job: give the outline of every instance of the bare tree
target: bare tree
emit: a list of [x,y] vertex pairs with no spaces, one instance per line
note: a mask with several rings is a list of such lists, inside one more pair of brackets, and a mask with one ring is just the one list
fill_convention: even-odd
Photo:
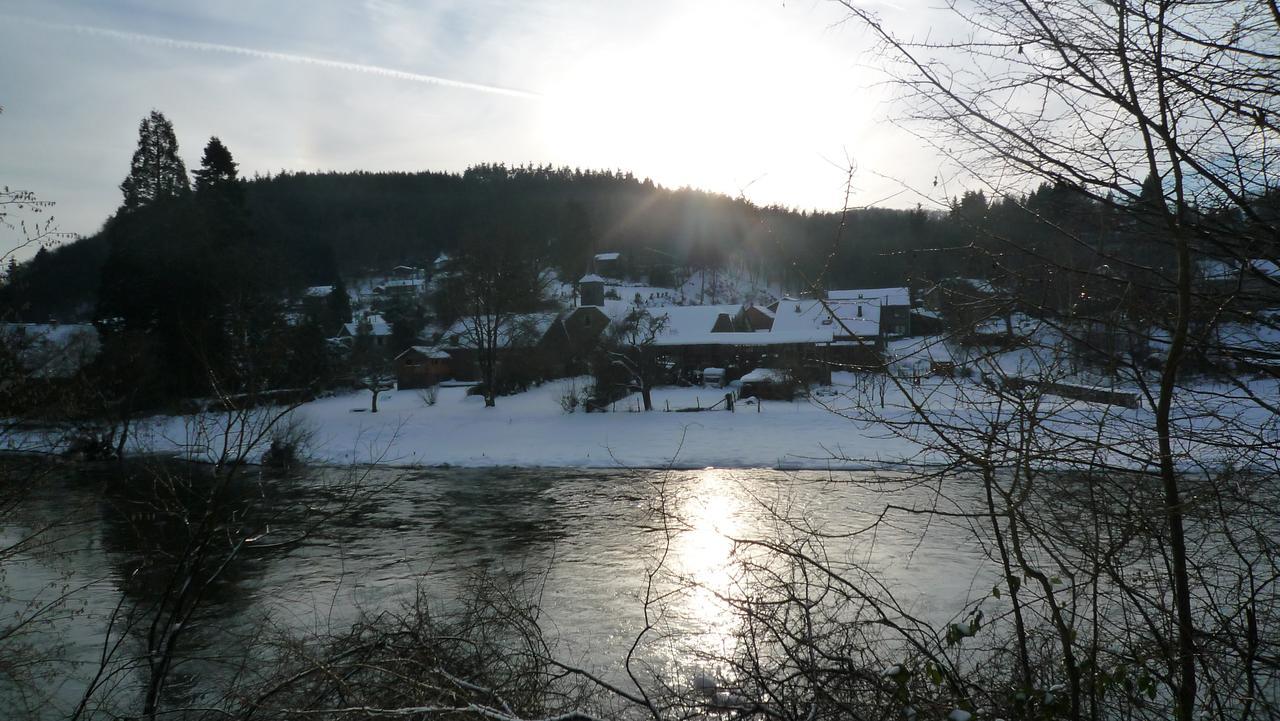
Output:
[[652,389],[663,380],[666,370],[662,364],[657,339],[667,329],[669,318],[664,314],[656,315],[646,308],[635,307],[618,323],[612,326],[599,351],[601,363],[609,367],[597,372],[597,383],[615,383],[625,392],[640,392],[644,410],[652,411]]
[[457,318],[463,345],[474,350],[483,386],[486,407],[494,407],[503,377],[502,355],[512,348],[525,343],[531,330],[522,314],[539,308],[543,303],[543,293],[548,281],[543,262],[543,249],[521,228],[514,226],[481,229],[451,261],[441,291],[442,316]]
[[[981,348],[960,379],[929,385],[950,400],[941,406],[892,375],[900,401],[895,413],[865,410],[927,450],[920,460],[948,459],[949,473],[976,469],[988,494],[986,540],[1008,579],[1022,683],[1036,683],[1035,634],[1041,627],[1058,655],[1070,718],[1106,715],[1098,688],[1105,680],[1099,654],[1120,640],[1157,700],[1165,698],[1180,720],[1210,714],[1263,713],[1253,691],[1270,666],[1255,654],[1217,641],[1238,636],[1265,645],[1253,619],[1275,614],[1272,579],[1276,549],[1261,537],[1242,545],[1240,525],[1253,525],[1277,470],[1272,383],[1241,372],[1251,348],[1210,341],[1215,323],[1274,329],[1274,321],[1254,311],[1275,294],[1276,216],[1277,114],[1280,110],[1280,14],[1265,2],[1033,2],[1026,0],[978,0],[946,6],[954,38],[901,38],[864,7],[843,2],[851,16],[875,36],[908,111],[902,123],[946,157],[962,182],[980,184],[994,196],[1017,196],[1039,180],[1055,184],[1120,221],[1114,232],[1090,236],[1023,209],[1055,232],[1055,249],[1031,247],[1021,238],[988,231],[973,251],[984,256],[1011,288],[1034,289],[1039,278],[1028,266],[1046,267],[1075,288],[1071,305],[1025,292],[1015,300],[1038,324],[1022,338],[1029,351],[1017,355]],[[1067,346],[1088,345],[1118,372],[1104,384],[1125,387],[1143,409],[1128,413],[1097,405],[1119,401],[1065,365]],[[1234,289],[1197,285],[1198,258],[1224,260],[1238,272]],[[1080,516],[1089,533],[1063,536],[1048,489]],[[1122,625],[1080,596],[1084,589],[1133,615]],[[1151,563],[1154,588],[1139,588],[1119,563]],[[1238,565],[1224,577],[1213,574],[1225,546]],[[1047,565],[1083,584],[1059,587]],[[1148,354],[1113,339],[1137,334]],[[1081,606],[1095,614],[1083,634]],[[1049,471],[1071,470],[1070,481]],[[1124,507],[1128,523],[1111,515]]]

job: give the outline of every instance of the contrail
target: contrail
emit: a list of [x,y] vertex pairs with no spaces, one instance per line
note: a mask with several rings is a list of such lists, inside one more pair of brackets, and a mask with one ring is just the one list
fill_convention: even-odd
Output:
[[525,99],[537,99],[542,96],[537,93],[517,89],[458,80],[371,65],[332,60],[290,53],[277,52],[232,45],[195,41],[116,30],[94,26],[54,23],[27,18],[0,14],[1,18],[59,31],[68,31],[82,34],[131,42],[139,42],[179,49],[221,53],[328,68],[361,73],[425,84],[496,94]]

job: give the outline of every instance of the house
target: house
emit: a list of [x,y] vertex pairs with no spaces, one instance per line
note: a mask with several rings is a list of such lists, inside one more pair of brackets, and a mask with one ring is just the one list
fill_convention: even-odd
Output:
[[386,298],[410,297],[424,293],[426,288],[426,281],[421,278],[397,278],[384,281],[373,288],[373,294]]
[[888,287],[883,288],[844,290],[831,290],[827,292],[827,299],[833,301],[851,302],[866,306],[864,313],[870,313],[873,306],[879,319],[880,336],[889,338],[911,335],[911,301],[909,289],[905,287]]
[[769,331],[754,331],[748,324],[742,307],[737,305],[708,305],[704,306],[673,306],[650,310],[654,315],[665,319],[665,326],[655,339],[654,344],[666,352],[676,370],[686,375],[696,375],[697,371],[707,367],[725,368],[728,376],[732,378],[748,369],[763,365],[777,365],[796,368],[809,368],[814,381],[829,377],[829,370],[822,367],[815,350],[820,344],[829,344],[833,337],[830,329],[814,327],[779,330],[776,326]]
[[797,299],[785,298],[777,304],[771,335],[809,338],[822,361],[829,364],[872,367],[880,364],[883,345],[878,304],[857,299],[848,300]]
[[602,252],[594,255],[593,261],[595,270],[600,274],[612,277],[619,277],[621,269],[621,254],[618,252]]
[[442,333],[438,346],[451,357],[451,371],[454,377],[461,380],[474,380],[479,378],[479,348],[492,342],[497,351],[499,362],[505,363],[518,357],[518,362],[510,364],[512,369],[520,369],[523,375],[534,377],[542,376],[551,365],[552,350],[546,341],[548,332],[560,316],[554,313],[524,313],[502,317],[496,322],[491,318],[466,317],[455,322]]
[[990,281],[974,278],[951,277],[943,279],[924,290],[922,296],[924,308],[939,315],[951,328],[959,331],[967,337],[972,334],[974,328],[991,319],[1008,318],[1015,309],[1013,298],[997,289]]
[[360,320],[343,324],[337,338],[349,346],[363,333],[367,333],[374,347],[385,348],[389,345],[392,332],[391,326],[380,314],[370,313]]
[[451,355],[443,349],[432,346],[419,346],[415,345],[407,349],[395,358],[397,382],[397,386],[400,390],[430,387],[451,376]]

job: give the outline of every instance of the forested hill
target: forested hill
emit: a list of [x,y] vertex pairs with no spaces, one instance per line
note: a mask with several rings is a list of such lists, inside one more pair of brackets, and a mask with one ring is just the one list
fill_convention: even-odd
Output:
[[[480,165],[461,173],[290,173],[244,181],[253,244],[270,250],[272,277],[283,291],[401,265],[422,265],[445,253],[461,251],[473,235],[517,223],[534,242],[545,242],[548,260],[569,276],[586,271],[592,252],[621,251],[635,269],[668,266],[708,267],[741,262],[797,289],[815,280],[838,285],[902,284],[909,274],[934,276],[955,260],[935,255],[912,257],[913,250],[959,244],[953,222],[917,211],[865,210],[851,213],[842,232],[839,214],[799,212],[775,207],[763,208],[726,196],[687,189],[671,190],[626,173]],[[93,314],[100,270],[107,256],[112,220],[100,233],[45,251],[18,269],[0,290],[0,304],[8,316],[31,320],[85,318]],[[182,245],[184,237],[167,237],[162,242]]]

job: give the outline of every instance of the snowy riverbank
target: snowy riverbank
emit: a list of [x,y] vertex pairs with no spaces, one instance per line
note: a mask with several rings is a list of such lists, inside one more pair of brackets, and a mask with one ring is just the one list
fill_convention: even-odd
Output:
[[[884,377],[836,373],[832,384],[794,402],[764,401],[761,407],[739,401],[736,411],[673,412],[678,409],[710,406],[722,401],[726,390],[711,388],[658,388],[653,393],[655,412],[640,413],[638,396],[619,401],[610,413],[564,412],[560,402],[570,388],[583,389],[587,379],[553,381],[520,394],[498,399],[496,408],[484,408],[482,399],[459,387],[440,388],[435,404],[428,404],[419,390],[383,393],[377,414],[370,413],[370,393],[357,391],[315,400],[294,410],[289,421],[310,436],[303,453],[313,462],[339,465],[369,463],[398,466],[656,468],[704,468],[855,469],[892,466],[905,461],[929,464],[953,461],[938,448],[947,445],[1004,466],[1020,461],[1017,410],[1009,400],[994,394],[977,378],[944,379],[927,377],[898,389]],[[1034,400],[1038,420],[1033,463],[1042,468],[1069,468],[1095,464],[1151,469],[1157,450],[1150,408],[1124,408],[1048,395]],[[1247,396],[1275,397],[1277,381],[1255,379],[1244,390],[1207,383],[1184,389],[1174,409],[1176,463],[1189,469],[1241,464],[1232,439],[1269,443],[1256,434],[1274,433],[1274,418]],[[236,446],[237,428],[227,433],[225,414],[154,418],[137,423],[130,434],[130,453],[174,453],[198,460],[214,462]],[[21,442],[51,450],[64,444],[57,433],[40,440],[25,434]],[[246,459],[257,462],[270,438],[249,449]],[[1001,441],[988,448],[986,439],[991,427],[1000,427]],[[1271,464],[1272,454],[1264,452],[1253,463]],[[930,423],[924,423],[916,408],[928,409]]]
[[[378,414],[369,413],[370,393],[354,392],[316,400],[295,410],[295,419],[314,434],[307,451],[315,461],[334,463],[378,463],[397,465],[616,467],[751,467],[796,468],[857,467],[896,460],[914,452],[913,444],[894,438],[883,429],[836,415],[814,401],[764,401],[762,407],[740,404],[733,413],[720,410],[691,413],[664,412],[663,408],[706,407],[722,399],[725,391],[711,388],[662,388],[654,391],[655,412],[627,412],[634,401],[620,401],[611,413],[564,413],[559,402],[572,381],[553,381],[518,395],[498,398],[496,408],[484,408],[481,397],[465,395],[465,388],[441,388],[435,405],[427,405],[418,391],[397,391],[381,395]],[[190,418],[154,419],[132,442],[137,449],[191,451],[196,434]]]

